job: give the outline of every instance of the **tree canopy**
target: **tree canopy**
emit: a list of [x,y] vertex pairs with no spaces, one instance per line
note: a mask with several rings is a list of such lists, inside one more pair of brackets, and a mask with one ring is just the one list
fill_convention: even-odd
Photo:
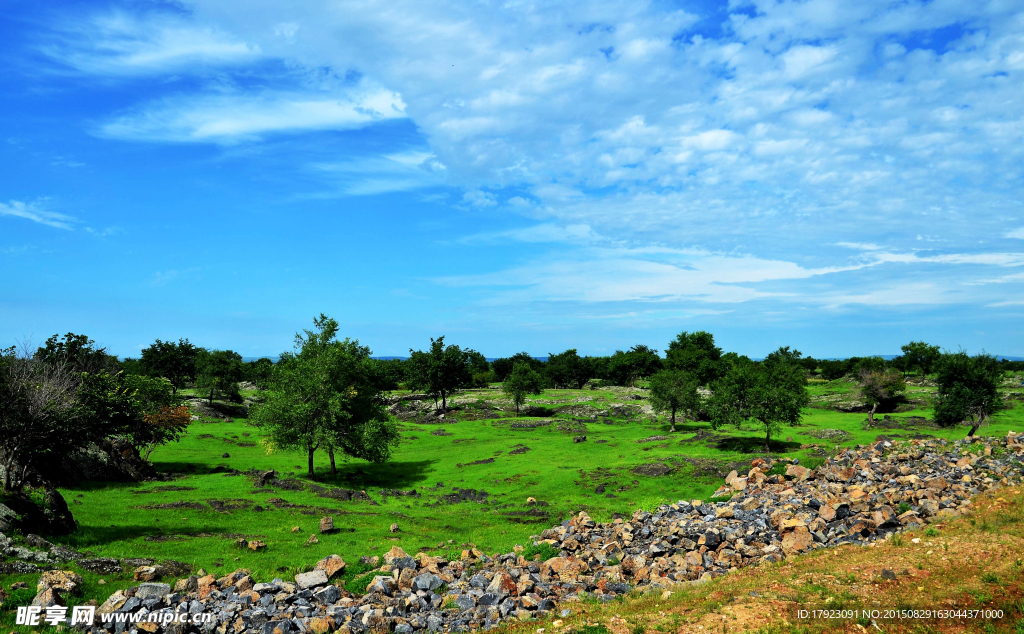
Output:
[[338,323],[322,314],[313,320],[315,328],[296,335],[295,351],[285,363],[276,366],[263,402],[254,408],[249,420],[263,432],[263,440],[268,449],[301,449],[306,453],[309,476],[315,478],[314,455],[316,450],[324,448],[331,457],[333,471],[335,453],[376,462],[387,462],[398,439],[397,428],[387,415],[384,398],[375,375],[369,349],[350,339],[337,340]]
[[651,404],[655,411],[670,413],[670,431],[675,433],[676,417],[677,412],[682,414],[684,425],[688,415],[695,415],[700,408],[702,399],[698,391],[700,380],[697,375],[681,369],[664,369],[651,376],[650,381]]
[[447,411],[447,398],[453,392],[470,386],[472,382],[471,350],[464,350],[455,344],[444,346],[444,335],[435,339],[431,338],[431,346],[428,352],[410,350],[410,357],[407,363],[407,372],[406,381],[409,388],[415,390],[423,390],[434,396],[435,400],[440,399],[442,409]]
[[666,352],[665,366],[674,370],[681,370],[686,372],[703,386],[709,384],[721,376],[724,372],[721,361],[722,350],[715,345],[713,334],[703,331],[688,333],[684,331],[671,341]]
[[237,396],[238,391],[238,384],[242,379],[243,368],[241,355],[231,350],[220,350],[208,351],[201,348],[196,362],[197,374],[196,384],[198,388],[209,391],[209,402],[212,403],[216,395],[231,397]]
[[888,409],[902,398],[906,387],[906,383],[901,373],[891,369],[864,371],[859,378],[859,395],[870,408],[869,413],[869,424],[873,424],[874,415],[880,406]]
[[610,379],[618,385],[629,386],[634,386],[638,380],[645,378],[662,369],[663,365],[662,360],[658,355],[658,351],[642,344],[633,346],[628,352],[616,351],[608,360],[607,372]]
[[942,427],[952,427],[966,422],[971,425],[968,437],[972,436],[1001,405],[997,389],[1002,373],[1000,366],[994,357],[985,353],[972,356],[963,351],[942,355],[936,364],[936,383],[938,387],[934,410],[934,421]]
[[502,391],[511,398],[516,408],[517,415],[528,394],[540,394],[543,388],[543,377],[528,364],[524,362],[518,362],[502,383]]
[[549,354],[545,370],[553,386],[557,388],[563,388],[582,389],[593,376],[593,368],[589,359],[579,356],[576,349],[570,349],[558,354]]
[[177,342],[158,340],[141,351],[139,364],[149,375],[166,378],[170,383],[174,392],[187,384],[196,380],[196,366],[199,355],[199,348],[190,343],[188,339],[181,339]]

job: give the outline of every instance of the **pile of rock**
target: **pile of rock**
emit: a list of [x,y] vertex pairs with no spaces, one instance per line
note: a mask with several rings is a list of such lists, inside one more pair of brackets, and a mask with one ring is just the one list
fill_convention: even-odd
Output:
[[[382,565],[358,583],[368,592],[357,597],[331,579],[344,571],[345,563],[336,555],[319,562],[313,572],[297,575],[293,583],[280,579],[257,584],[245,569],[217,579],[211,575],[182,579],[175,587],[147,584],[112,595],[98,612],[211,613],[214,619],[198,627],[204,634],[239,632],[274,634],[339,631],[349,634],[384,628],[398,632],[487,629],[508,618],[527,619],[548,613],[589,595],[605,602],[637,587],[666,588],[678,583],[705,580],[734,569],[840,543],[868,543],[906,527],[959,514],[970,505],[969,497],[989,488],[1020,480],[1024,437],[1011,434],[1005,438],[976,441],[914,441],[896,446],[886,440],[845,451],[813,471],[791,461],[784,475],[767,475],[773,465],[758,458],[745,476],[732,472],[717,495],[730,494],[729,500],[712,504],[696,500],[661,506],[653,513],[638,510],[632,517],[599,524],[583,513],[542,533],[534,545],[548,544],[559,555],[544,561],[526,559],[518,546],[514,553],[489,556],[475,549],[464,550],[457,562],[421,553],[413,558],[396,546],[384,556]],[[162,629],[177,634],[198,626],[171,622]],[[119,633],[118,625],[108,624],[107,629]]]

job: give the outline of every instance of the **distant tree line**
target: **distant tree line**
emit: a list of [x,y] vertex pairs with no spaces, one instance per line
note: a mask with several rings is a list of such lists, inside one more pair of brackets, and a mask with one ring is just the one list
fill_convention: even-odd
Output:
[[337,457],[387,461],[398,437],[386,410],[388,392],[403,389],[430,394],[439,410],[448,409],[453,394],[468,388],[499,387],[519,412],[528,395],[547,389],[619,386],[649,388],[652,406],[667,416],[671,429],[696,418],[713,426],[754,424],[764,432],[766,447],[784,425],[796,423],[809,400],[805,386],[808,380],[854,380],[871,422],[876,412],[889,411],[904,398],[908,377],[927,378],[937,387],[934,418],[942,426],[969,425],[972,436],[1002,405],[996,389],[1005,372],[1024,370],[1024,363],[940,350],[937,346],[913,340],[894,358],[815,359],[783,346],[759,361],[719,348],[709,332],[681,332],[660,352],[641,343],[607,356],[580,356],[575,348],[539,359],[525,352],[489,361],[478,351],[433,337],[425,350],[411,350],[407,359],[377,359],[355,340],[338,339],[338,322],[320,314],[312,329],[296,335],[295,348],[282,354],[276,363],[267,357],[245,363],[236,351],[203,349],[186,339],[153,342],[135,358],[119,360],[82,334],[54,335],[36,350],[0,349],[0,480],[5,491],[17,490],[44,466],[103,439],[116,438],[129,443],[143,459],[158,445],[179,439],[191,420],[179,391],[186,386],[211,403],[218,398],[241,402],[240,387],[247,382],[262,392],[249,417],[262,431],[266,449],[302,449],[307,455],[311,477],[315,451],[327,452],[333,473]]

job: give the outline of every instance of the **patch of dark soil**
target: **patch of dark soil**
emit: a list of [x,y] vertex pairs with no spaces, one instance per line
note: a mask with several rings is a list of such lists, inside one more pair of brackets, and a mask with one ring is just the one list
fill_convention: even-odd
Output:
[[550,425],[552,421],[548,420],[549,421],[519,422],[513,423],[509,426],[513,429],[534,429]]
[[187,502],[182,501],[178,502],[140,506],[134,507],[135,508],[150,510],[182,509],[199,510],[206,510],[207,507],[202,504],[195,502]]
[[206,501],[210,507],[219,512],[224,512],[233,510],[246,509],[250,508],[252,505],[252,501],[241,499],[210,499]]
[[210,439],[215,438],[215,436],[211,434],[205,433],[198,436],[199,439]]
[[581,420],[566,419],[562,419],[557,421],[557,431],[569,434],[583,434],[587,433],[587,426],[585,422]]
[[103,574],[115,574],[123,571],[121,564],[117,559],[106,557],[100,557],[98,558],[83,559],[76,562],[79,567],[92,572]]
[[531,450],[530,448],[524,445],[520,445],[510,451],[509,450],[509,455],[516,455],[525,453]]
[[126,558],[121,560],[122,564],[127,567],[151,566],[155,563],[156,559],[146,558]]
[[461,463],[457,463],[457,467],[461,468],[467,466],[469,466],[494,463],[494,458],[489,458],[475,461],[468,463],[463,464]]
[[437,503],[432,505],[428,504],[427,506],[438,507],[436,506],[455,504],[466,502],[482,503],[486,502],[490,494],[482,490],[454,488],[450,494],[444,495],[439,497]]
[[253,447],[257,446],[257,442],[245,441],[235,443],[240,447]]
[[702,429],[701,428],[692,438],[680,440],[680,443],[707,442],[716,442],[721,440],[724,436]]
[[463,439],[457,439],[452,441],[454,445],[455,444],[467,443],[476,441],[476,438],[465,438]]
[[318,497],[336,499],[346,501],[373,501],[365,491],[355,491],[338,488],[331,489],[318,494]]
[[525,524],[533,524],[543,522],[551,523],[551,512],[535,507],[524,511],[517,511],[503,514],[504,518],[514,523]]
[[608,442],[608,440],[601,439],[599,440],[595,440],[594,442],[599,444],[603,444]]
[[643,464],[633,467],[630,471],[637,475],[656,477],[672,474],[674,470],[673,468],[661,463],[649,463],[647,464]]
[[282,480],[275,480],[274,486],[282,489],[294,491],[300,491],[306,488],[302,482],[293,478],[287,478]]
[[149,490],[140,490],[132,491],[133,494],[140,494],[164,492],[176,492],[197,490],[193,487],[168,485],[166,486],[159,486]]
[[188,538],[186,536],[175,534],[169,534],[165,535],[150,535],[143,537],[143,541],[159,543],[162,543],[170,541],[184,541]]
[[385,489],[378,492],[385,499],[388,497],[410,497],[419,498],[423,496],[415,490],[405,490]]
[[431,435],[436,436],[451,436],[452,434],[443,429],[438,429],[436,430],[431,432]]

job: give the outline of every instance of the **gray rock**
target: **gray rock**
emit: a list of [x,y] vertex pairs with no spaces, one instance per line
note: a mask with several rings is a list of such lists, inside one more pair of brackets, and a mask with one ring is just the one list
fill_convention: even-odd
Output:
[[136,598],[144,600],[146,599],[163,597],[171,592],[171,585],[164,583],[143,583],[138,586],[135,594]]
[[431,573],[424,573],[415,577],[413,580],[412,590],[416,591],[420,590],[429,592],[438,588],[444,583],[441,578]]
[[296,586],[300,589],[305,589],[325,585],[329,582],[325,571],[321,570],[315,570],[307,573],[301,573],[295,576],[295,580]]
[[321,589],[314,593],[316,600],[325,605],[333,604],[341,598],[341,592],[335,585],[330,585]]

